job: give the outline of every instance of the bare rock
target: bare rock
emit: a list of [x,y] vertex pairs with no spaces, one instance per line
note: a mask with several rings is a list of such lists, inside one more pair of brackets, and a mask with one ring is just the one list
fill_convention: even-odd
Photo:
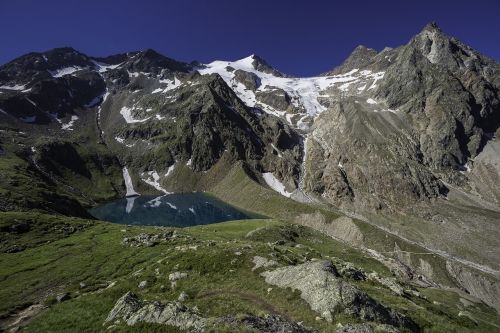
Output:
[[191,329],[199,330],[206,326],[206,319],[202,317],[195,311],[185,306],[179,302],[171,302],[163,303],[155,301],[148,301],[140,300],[134,293],[128,292],[120,298],[108,315],[104,323],[105,324],[113,322],[117,320],[124,320],[130,327],[140,322],[164,324],[177,327],[184,330]]
[[334,266],[328,261],[318,260],[320,261],[313,261],[298,265],[279,268],[273,271],[268,271],[261,273],[267,283],[278,286],[282,288],[290,288],[301,291],[301,297],[310,305],[311,309],[317,312],[329,322],[333,322],[333,314],[340,311],[367,321],[376,321],[394,326],[403,327],[415,332],[419,330],[418,326],[409,318],[396,312],[393,310],[382,305],[357,288],[338,277]]
[[263,267],[265,268],[277,265],[277,262],[273,260],[258,256],[254,256],[253,259],[254,266],[252,269],[252,271],[256,271],[255,270]]

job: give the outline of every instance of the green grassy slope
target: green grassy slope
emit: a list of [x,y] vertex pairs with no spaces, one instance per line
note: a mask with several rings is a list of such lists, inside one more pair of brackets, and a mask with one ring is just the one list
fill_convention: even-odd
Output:
[[[252,271],[254,255],[275,257],[281,264],[287,265],[315,258],[324,258],[339,262],[351,262],[357,267],[367,272],[375,271],[381,276],[391,276],[386,268],[376,261],[368,258],[362,253],[306,227],[296,226],[275,220],[254,220],[229,222],[177,230],[179,237],[152,247],[132,247],[121,244],[122,238],[144,232],[153,233],[164,232],[165,228],[145,227],[131,227],[78,219],[69,219],[38,214],[12,213],[0,213],[2,242],[11,245],[21,242],[29,245],[21,252],[0,254],[0,315],[3,326],[12,319],[11,315],[32,304],[42,304],[45,308],[26,324],[25,332],[63,332],[74,331],[97,332],[103,330],[102,323],[117,299],[130,290],[149,300],[173,301],[184,291],[190,296],[185,303],[189,306],[197,305],[204,317],[215,317],[229,315],[278,313],[322,332],[330,332],[333,325],[313,319],[318,315],[293,291],[277,288],[268,291],[269,287],[259,275],[260,270]],[[479,304],[469,305],[466,310],[481,321],[476,324],[471,320],[457,315],[463,307],[455,293],[443,291],[420,290],[428,299],[409,295],[405,298],[394,295],[387,288],[373,282],[351,280],[359,287],[384,304],[409,315],[427,332],[470,332],[492,332],[500,322],[494,311]],[[112,331],[124,332],[173,332],[171,327],[150,324],[133,327],[119,326]],[[188,278],[179,281],[175,289],[170,286],[167,275],[174,271],[188,272]],[[354,322],[355,318],[339,314],[333,324]],[[59,303],[55,301],[55,295],[68,292],[70,299]],[[148,281],[146,288],[138,288],[139,281]],[[34,226],[28,229],[15,226],[23,223]]]

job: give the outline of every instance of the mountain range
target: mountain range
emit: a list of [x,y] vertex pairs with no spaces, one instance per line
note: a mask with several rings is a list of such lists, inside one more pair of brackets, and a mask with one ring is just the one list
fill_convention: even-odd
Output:
[[[24,55],[0,67],[0,211],[35,213],[60,217],[92,219],[87,209],[99,203],[134,194],[159,194],[199,191],[209,192],[235,206],[315,230],[355,248],[385,264],[399,279],[430,288],[454,289],[480,300],[484,305],[500,312],[500,141],[500,63],[477,52],[431,23],[404,45],[379,51],[359,45],[341,65],[314,77],[299,78],[280,72],[256,54],[236,61],[216,61],[206,64],[177,62],[150,49],[105,57],[92,57],[68,47]],[[416,331],[411,324],[398,324],[405,329]]]

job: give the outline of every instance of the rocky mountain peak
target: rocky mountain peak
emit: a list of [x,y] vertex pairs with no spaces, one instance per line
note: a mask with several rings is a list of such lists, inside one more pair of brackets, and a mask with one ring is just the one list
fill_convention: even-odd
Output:
[[428,31],[432,32],[433,31],[437,31],[441,32],[442,31],[441,29],[435,21],[432,21],[425,25],[423,29],[422,28],[422,32],[424,31]]
[[248,58],[252,60],[252,66],[257,70],[266,73],[271,74],[278,77],[286,77],[288,76],[284,74],[274,68],[270,65],[261,57],[255,54],[251,54]]
[[433,64],[442,66],[454,72],[460,70],[470,69],[475,71],[482,70],[485,64],[493,61],[483,56],[471,48],[455,38],[451,37],[446,34],[433,22],[426,25],[421,32],[412,39],[409,44],[422,54],[427,60]]
[[331,71],[326,73],[325,75],[335,75],[351,71],[351,70],[363,68],[367,66],[373,62],[374,58],[378,52],[374,49],[361,45],[359,45],[353,50],[349,56],[341,65],[336,67]]
[[129,54],[129,59],[126,63],[124,67],[130,71],[139,72],[149,72],[158,73],[165,69],[174,72],[187,72],[192,68],[189,64],[177,61],[173,59],[167,57],[163,55],[152,49],[147,49],[142,51],[134,52]]

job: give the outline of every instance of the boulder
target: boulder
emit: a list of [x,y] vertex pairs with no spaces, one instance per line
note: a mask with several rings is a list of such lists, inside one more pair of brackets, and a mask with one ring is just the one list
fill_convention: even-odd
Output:
[[127,291],[117,302],[106,318],[104,324],[115,322],[117,320],[121,320],[126,321],[127,325],[132,326],[140,322],[164,324],[177,327],[184,330],[200,330],[206,326],[207,320],[191,309],[178,302],[171,302],[163,303],[155,301],[145,301],[140,299],[133,293]]
[[301,297],[310,305],[311,309],[317,312],[329,322],[333,322],[333,314],[342,311],[346,314],[353,316],[366,321],[375,321],[395,326],[402,327],[414,332],[418,332],[420,328],[409,318],[400,314],[393,310],[384,306],[373,299],[365,293],[339,277],[336,269],[329,261],[321,260],[308,262],[295,266],[290,266],[279,268],[273,271],[268,271],[261,273],[267,283],[283,288],[289,288],[301,291]]

